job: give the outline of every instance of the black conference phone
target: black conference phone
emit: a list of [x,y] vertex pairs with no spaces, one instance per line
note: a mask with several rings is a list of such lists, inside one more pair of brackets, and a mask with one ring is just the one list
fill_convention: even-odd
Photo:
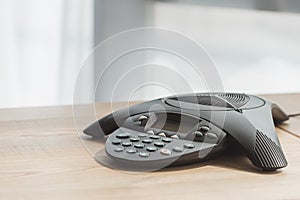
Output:
[[271,171],[287,166],[287,161],[281,148],[274,126],[290,119],[278,106],[261,98],[251,95],[232,93],[198,93],[162,98],[134,105],[124,109],[119,110],[108,115],[88,126],[83,132],[88,135],[95,137],[108,136],[105,145],[105,152],[109,158],[121,164],[132,166],[148,167],[150,166],[160,168],[172,165],[180,165],[208,159],[222,152],[233,143],[239,144],[241,151],[244,150],[254,166],[261,169]]

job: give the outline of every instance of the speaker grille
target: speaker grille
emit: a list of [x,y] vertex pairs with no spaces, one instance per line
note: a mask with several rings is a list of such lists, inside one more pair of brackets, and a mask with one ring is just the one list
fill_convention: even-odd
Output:
[[255,152],[255,156],[256,160],[258,163],[258,167],[260,167],[264,169],[271,169],[269,170],[281,168],[287,166],[287,161],[280,147],[264,134],[261,132],[257,130],[256,135]]
[[245,105],[250,99],[251,98],[247,95],[243,94],[241,94],[225,93],[223,94],[219,94],[218,96],[224,99],[234,106],[235,108],[239,108]]
[[230,104],[224,100],[216,96],[202,94],[202,95],[197,94],[199,95],[195,96],[187,96],[171,97],[170,99],[179,101],[184,102],[196,104],[211,106],[222,107],[233,108],[231,104]]

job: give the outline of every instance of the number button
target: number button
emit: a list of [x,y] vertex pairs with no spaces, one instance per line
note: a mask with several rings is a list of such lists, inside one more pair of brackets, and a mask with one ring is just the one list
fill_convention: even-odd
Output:
[[141,142],[148,144],[152,143],[152,140],[150,139],[145,139]]
[[121,144],[121,141],[119,140],[112,140],[112,142],[111,140],[112,144],[117,145]]
[[117,134],[116,137],[120,139],[125,139],[129,138],[130,134],[126,133],[119,133],[121,134]]
[[164,155],[171,155],[171,151],[168,149],[161,149],[160,153]]
[[180,138],[176,135],[172,135],[171,138],[175,139],[179,139]]
[[151,135],[150,138],[153,139],[160,139],[160,136],[156,135]]
[[190,143],[186,143],[185,145],[184,143],[184,147],[188,149],[191,149],[195,147],[196,146]]
[[130,142],[124,142],[123,141],[122,146],[127,147],[131,146],[133,144]]
[[117,147],[119,148],[115,148],[114,151],[117,152],[121,152],[125,149],[121,147]]
[[204,136],[203,132],[197,131],[194,132],[195,137],[196,137],[200,138]]
[[140,143],[136,143],[138,144],[134,144],[135,149],[136,148],[140,148],[138,149],[144,148],[145,145]]
[[130,154],[133,154],[137,152],[137,150],[135,149],[127,149],[126,152]]
[[183,152],[183,148],[178,146],[175,146],[171,149],[175,152]]
[[208,132],[206,136],[211,139],[216,139],[219,137],[214,133],[209,132],[209,134]]
[[162,138],[162,141],[165,142],[169,143],[172,142],[172,139],[170,138],[165,137],[167,138]]
[[139,155],[140,157],[144,157],[145,158],[150,156],[150,154],[146,152],[140,152]]
[[157,150],[157,148],[155,147],[150,146],[145,149],[148,151],[153,152]]
[[199,131],[203,133],[207,133],[210,129],[209,127],[204,125],[205,126],[201,126],[199,129]]
[[165,144],[162,142],[155,142],[154,145],[158,147],[163,147]]
[[130,141],[133,142],[137,142],[141,139],[132,137],[131,139],[130,137]]
[[147,137],[148,135],[144,133],[139,133],[141,134],[137,134],[139,135],[137,136],[142,138],[143,137]]

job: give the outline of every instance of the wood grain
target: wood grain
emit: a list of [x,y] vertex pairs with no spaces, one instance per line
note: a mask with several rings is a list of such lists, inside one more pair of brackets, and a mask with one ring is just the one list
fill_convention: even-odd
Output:
[[[224,156],[208,162],[182,167],[168,169],[157,172],[139,173],[120,171],[107,168],[95,162],[93,158],[84,147],[77,133],[73,117],[71,106],[61,106],[63,107],[32,108],[0,110],[0,199],[127,199],[181,199],[185,198],[200,199],[300,199],[300,182],[300,139],[284,130],[278,129],[279,137],[289,162],[288,167],[275,173],[265,173],[255,170],[245,156]],[[96,118],[112,111],[109,104],[98,104]],[[93,141],[93,146],[101,148],[102,144]],[[89,112],[85,113],[82,106],[82,115],[90,116]],[[120,103],[120,107],[126,105]]]

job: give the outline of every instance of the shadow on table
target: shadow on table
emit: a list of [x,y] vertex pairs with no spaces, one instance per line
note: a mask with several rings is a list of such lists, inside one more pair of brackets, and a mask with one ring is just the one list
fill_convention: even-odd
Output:
[[121,170],[135,172],[149,172],[147,173],[154,172],[152,173],[159,172],[168,172],[185,170],[204,167],[205,166],[212,166],[234,170],[243,171],[259,174],[276,174],[281,172],[281,170],[273,171],[264,171],[255,167],[251,162],[246,156],[242,154],[232,153],[225,153],[213,159],[202,162],[197,163],[178,166],[172,166],[167,167],[163,164],[159,166],[150,166],[149,163],[142,166],[133,166],[131,162],[127,162],[119,163],[121,162],[110,158],[105,152],[105,149],[103,149],[94,154],[94,159],[99,163],[109,168],[117,170]]
[[160,170],[161,171],[171,171],[184,170],[196,168],[200,168],[206,166],[213,166],[221,168],[226,168],[226,169],[242,171],[254,173],[259,174],[276,174],[281,172],[281,170],[273,171],[265,171],[255,167],[248,158],[244,155],[221,155],[213,159],[199,163],[191,164],[193,165],[188,165],[172,167],[165,168]]

